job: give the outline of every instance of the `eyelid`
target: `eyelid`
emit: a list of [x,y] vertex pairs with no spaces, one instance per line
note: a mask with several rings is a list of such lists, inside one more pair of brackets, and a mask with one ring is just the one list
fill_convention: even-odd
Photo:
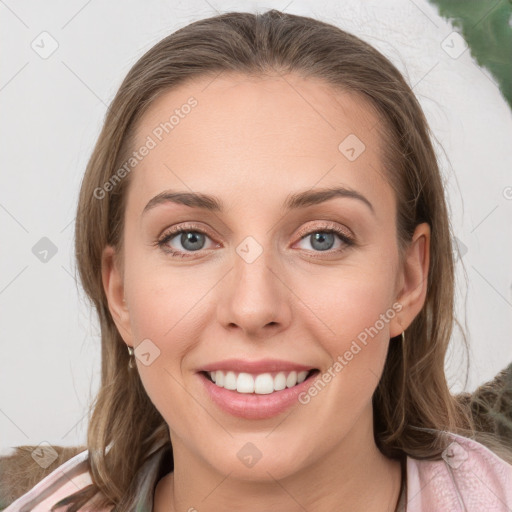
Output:
[[319,226],[313,225],[308,224],[304,227],[299,230],[298,235],[301,240],[305,236],[309,235],[312,231],[317,230],[332,230],[350,240],[350,241],[354,241],[354,235],[352,231],[348,228],[340,225],[332,221],[325,220],[323,221],[314,221],[323,223]]
[[170,235],[174,234],[178,234],[183,231],[195,231],[203,233],[213,238],[214,238],[213,232],[200,224],[198,224],[191,222],[184,222],[166,229],[158,236],[158,240],[164,239]]
[[[327,230],[331,229],[335,231],[343,234],[348,238],[352,240],[354,237],[353,233],[348,227],[337,225],[339,224],[326,220],[319,226],[312,225],[309,223],[298,231],[297,236],[301,239],[305,236],[311,234],[312,230],[316,229],[321,230]],[[188,230],[192,231],[193,230],[206,234],[212,238],[214,238],[211,232],[206,228],[204,228],[197,224],[185,222],[165,230],[158,236],[158,240],[164,239],[173,234]]]

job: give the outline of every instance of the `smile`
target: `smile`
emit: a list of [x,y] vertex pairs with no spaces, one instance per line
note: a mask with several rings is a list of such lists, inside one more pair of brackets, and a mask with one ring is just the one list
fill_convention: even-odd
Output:
[[257,374],[242,372],[226,371],[218,370],[205,373],[216,386],[229,390],[235,390],[239,393],[269,394],[296,386],[298,384],[302,383],[313,370],[309,371],[270,372]]
[[283,413],[293,406],[305,407],[298,399],[299,395],[310,387],[316,377],[320,372],[317,368],[312,370],[268,372],[256,374],[252,374],[244,372],[237,373],[233,371],[201,371],[197,373],[203,385],[207,399],[216,406],[222,412],[230,415],[249,420],[268,419]]

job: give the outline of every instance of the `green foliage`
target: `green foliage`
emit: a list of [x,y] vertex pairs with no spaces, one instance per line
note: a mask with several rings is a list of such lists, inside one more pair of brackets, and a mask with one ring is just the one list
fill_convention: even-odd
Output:
[[492,1],[484,0],[428,0],[438,7],[439,14],[450,21],[455,28],[456,26],[468,45],[472,55],[481,67],[488,69],[498,83],[501,92],[512,109],[512,0],[498,0]]

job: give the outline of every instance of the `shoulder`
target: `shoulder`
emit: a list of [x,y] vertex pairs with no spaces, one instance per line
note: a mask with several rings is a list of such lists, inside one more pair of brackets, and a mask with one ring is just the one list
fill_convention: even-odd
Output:
[[47,512],[60,500],[71,495],[80,490],[86,487],[92,483],[87,464],[88,451],[84,450],[74,456],[59,466],[46,476],[27,492],[18,498],[3,510],[3,512]]
[[411,512],[422,512],[442,510],[475,512],[484,510],[488,512],[508,511],[512,506],[512,466],[498,456],[484,445],[472,439],[451,433],[451,442],[443,453],[442,459],[433,461],[407,458],[407,510]]

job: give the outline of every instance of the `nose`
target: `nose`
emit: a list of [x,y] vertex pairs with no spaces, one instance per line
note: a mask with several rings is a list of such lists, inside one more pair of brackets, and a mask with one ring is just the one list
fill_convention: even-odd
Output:
[[[263,338],[273,335],[287,328],[291,319],[291,305],[292,293],[286,285],[286,278],[283,270],[271,253],[271,249],[265,249],[254,241],[245,247],[249,250],[245,251],[243,246],[233,253],[233,268],[219,285],[218,293],[217,318],[225,329],[233,331],[239,329],[246,337],[255,338]],[[263,251],[253,261],[252,259],[259,251]]]

